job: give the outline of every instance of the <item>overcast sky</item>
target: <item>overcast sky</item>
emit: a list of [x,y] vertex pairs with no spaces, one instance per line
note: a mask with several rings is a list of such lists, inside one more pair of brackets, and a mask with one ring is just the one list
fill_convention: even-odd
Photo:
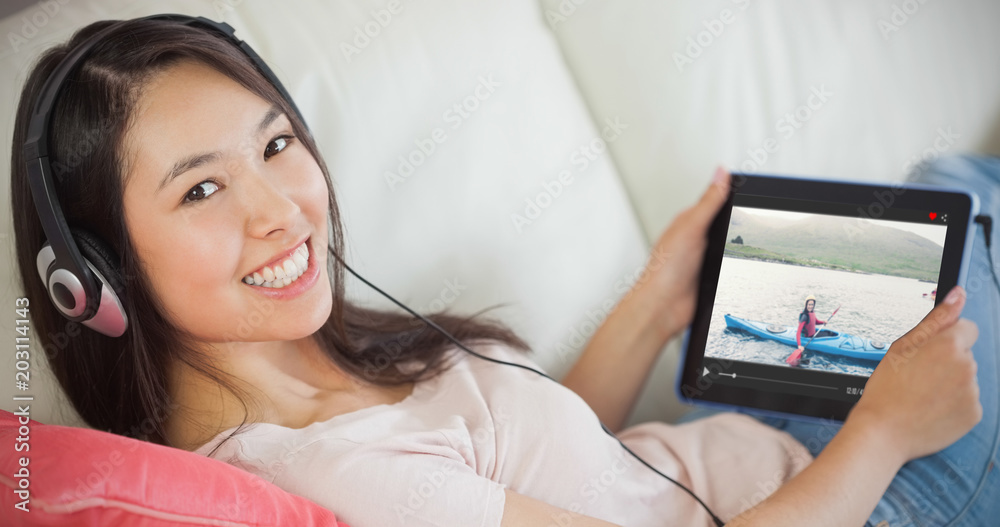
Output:
[[[943,248],[947,229],[945,225],[924,224],[889,220],[877,220],[864,218],[864,220],[876,225],[894,228],[908,231],[925,238]],[[782,211],[736,206],[735,208],[752,215],[777,218],[794,221],[813,216],[823,216],[816,214]]]

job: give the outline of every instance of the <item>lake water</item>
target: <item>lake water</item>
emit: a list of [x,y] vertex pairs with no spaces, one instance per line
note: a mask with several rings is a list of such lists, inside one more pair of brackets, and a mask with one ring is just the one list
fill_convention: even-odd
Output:
[[[827,326],[820,326],[889,344],[916,326],[933,307],[934,301],[921,295],[931,292],[937,285],[912,279],[881,275],[870,275],[728,257],[724,257],[716,299],[710,325],[706,356],[785,366],[784,360],[795,348],[774,341],[727,329],[724,318],[725,313],[751,320],[796,327],[807,296],[813,294],[817,300],[815,310],[818,319],[827,320],[839,304],[840,309]],[[871,375],[875,362],[808,352],[809,364],[804,368],[858,375]]]

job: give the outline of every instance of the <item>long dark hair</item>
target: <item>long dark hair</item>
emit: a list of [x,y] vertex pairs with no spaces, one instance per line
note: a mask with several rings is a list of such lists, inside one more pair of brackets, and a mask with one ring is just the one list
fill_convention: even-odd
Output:
[[815,310],[816,299],[807,299],[804,304],[803,310],[800,314],[801,317],[801,315],[805,315],[808,317],[809,312],[808,307],[808,302],[813,300],[814,304],[814,312]]
[[[17,258],[23,290],[31,302],[30,311],[36,342],[41,344],[56,378],[81,417],[93,428],[168,445],[164,422],[177,406],[169,400],[168,369],[179,360],[234,394],[246,411],[238,433],[259,408],[251,393],[195,349],[183,331],[168,322],[136,254],[124,221],[122,197],[127,163],[121,149],[140,90],[151,77],[182,60],[197,61],[215,69],[267,101],[278,105],[290,119],[295,133],[319,165],[327,180],[330,210],[329,274],[334,292],[331,316],[313,336],[331,362],[352,376],[384,387],[429,379],[448,369],[454,344],[410,315],[370,309],[345,301],[342,227],[329,173],[310,134],[290,106],[244,54],[228,41],[203,30],[164,21],[127,21],[102,40],[64,86],[54,108],[49,150],[59,199],[69,225],[98,234],[120,257],[120,269],[127,291],[123,302],[131,325],[122,338],[109,338],[63,318],[47,299],[46,289],[35,271],[35,257],[46,239],[30,195],[22,152],[31,107],[47,77],[70,51],[90,36],[118,21],[98,21],[79,30],[68,42],[48,50],[36,63],[23,88],[16,116],[11,163],[11,195]],[[524,352],[529,346],[506,326],[494,320],[476,320],[482,312],[464,317],[441,312],[428,317],[468,345],[483,342],[499,342]],[[416,360],[416,369],[395,366]]]

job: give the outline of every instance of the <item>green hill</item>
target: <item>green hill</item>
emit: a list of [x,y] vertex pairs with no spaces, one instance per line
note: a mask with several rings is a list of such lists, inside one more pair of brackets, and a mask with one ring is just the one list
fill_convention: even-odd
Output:
[[911,232],[856,218],[833,216],[812,216],[797,220],[785,220],[777,218],[754,216],[734,207],[727,239],[742,238],[743,244],[726,243],[726,256],[810,266],[913,278],[937,282],[942,251],[942,246]]

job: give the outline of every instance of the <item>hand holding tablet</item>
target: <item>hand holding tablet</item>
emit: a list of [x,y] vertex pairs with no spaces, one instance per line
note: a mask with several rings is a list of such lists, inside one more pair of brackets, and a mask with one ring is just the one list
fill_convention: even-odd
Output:
[[761,412],[843,420],[862,394],[868,379],[894,342],[915,327],[938,302],[936,293],[964,283],[978,205],[978,197],[965,191],[917,184],[877,185],[733,173],[729,198],[713,221],[702,266],[696,313],[686,338],[678,389],[681,398],[693,402],[755,409]]
[[979,391],[976,375],[977,365],[970,350],[979,335],[974,322],[959,318],[965,303],[965,291],[957,285],[938,306],[913,329],[895,342],[866,385],[867,395],[860,400],[851,413],[852,419],[868,420],[878,425],[905,460],[929,455],[953,443],[980,421],[983,409],[979,401]]

